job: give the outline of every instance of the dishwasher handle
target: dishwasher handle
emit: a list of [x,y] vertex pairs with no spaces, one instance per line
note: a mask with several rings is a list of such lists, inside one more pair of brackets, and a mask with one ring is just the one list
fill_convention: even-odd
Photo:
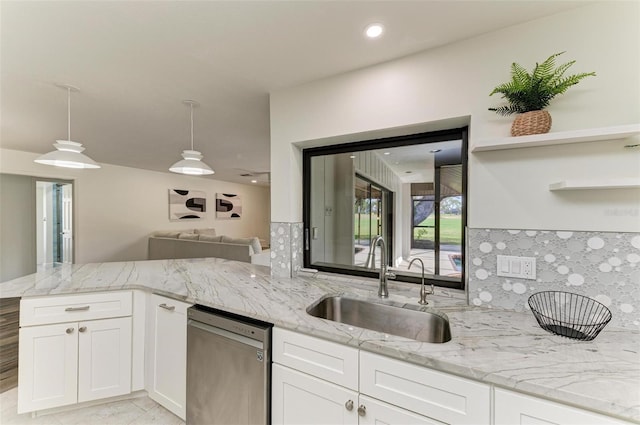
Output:
[[215,327],[196,321],[192,319],[188,319],[187,325],[231,340],[260,349],[264,349],[264,345],[261,341],[253,339],[219,328]]

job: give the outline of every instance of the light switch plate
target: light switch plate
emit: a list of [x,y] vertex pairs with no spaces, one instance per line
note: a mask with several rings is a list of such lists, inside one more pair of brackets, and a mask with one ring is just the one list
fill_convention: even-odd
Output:
[[535,280],[536,278],[536,257],[525,257],[511,256],[497,255],[497,276],[512,277]]

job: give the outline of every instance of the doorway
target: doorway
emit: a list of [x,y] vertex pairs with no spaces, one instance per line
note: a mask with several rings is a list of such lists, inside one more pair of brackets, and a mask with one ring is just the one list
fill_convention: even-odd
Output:
[[73,182],[64,180],[36,180],[36,261],[38,271],[64,264],[72,264],[74,259],[73,238]]

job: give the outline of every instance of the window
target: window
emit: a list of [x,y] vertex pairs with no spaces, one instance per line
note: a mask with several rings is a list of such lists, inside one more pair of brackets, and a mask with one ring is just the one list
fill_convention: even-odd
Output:
[[408,263],[414,256],[422,257],[430,284],[456,288],[464,288],[464,249],[467,130],[463,128],[452,130],[307,149],[303,151],[304,200],[303,207],[304,235],[304,266],[326,271],[373,277],[378,276],[381,258],[380,247],[372,249],[371,242],[376,235],[382,236],[386,242],[389,265],[399,280],[420,283],[420,270],[415,267],[409,270]]

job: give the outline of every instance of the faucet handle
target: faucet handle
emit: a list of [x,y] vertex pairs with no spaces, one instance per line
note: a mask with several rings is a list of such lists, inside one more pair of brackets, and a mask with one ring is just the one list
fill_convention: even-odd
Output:
[[427,305],[429,304],[427,300],[427,295],[431,295],[434,294],[434,286],[433,284],[429,285],[431,286],[430,290],[425,289],[424,281],[423,279],[421,287],[420,292],[419,304],[423,305]]
[[387,271],[385,274],[387,278],[394,279],[396,278],[396,274],[390,271]]

